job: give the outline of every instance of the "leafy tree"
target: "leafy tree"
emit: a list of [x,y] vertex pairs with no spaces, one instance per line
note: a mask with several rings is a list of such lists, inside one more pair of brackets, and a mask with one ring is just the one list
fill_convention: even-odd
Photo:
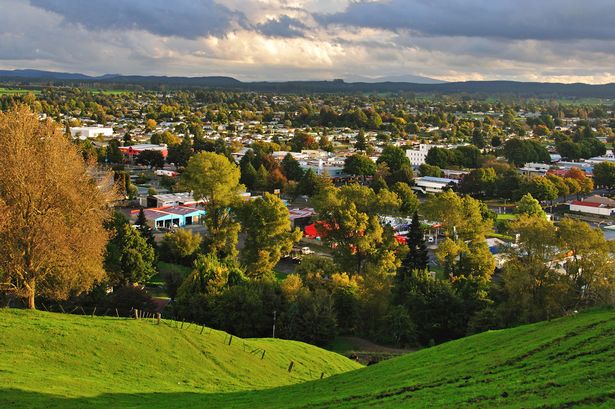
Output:
[[296,301],[291,305],[289,309],[281,318],[283,325],[283,332],[285,337],[291,339],[295,339],[321,346],[325,345],[331,341],[336,335],[335,315],[332,296],[323,290],[311,292],[307,291],[301,292],[298,296]]
[[401,202],[399,209],[402,215],[407,215],[414,214],[418,210],[420,202],[418,198],[414,192],[408,184],[402,182],[398,182],[393,186],[392,191],[397,194]]
[[374,193],[370,188],[349,186],[342,190],[330,187],[323,190],[314,198],[313,203],[318,213],[319,221],[316,226],[320,231],[321,237],[333,247],[336,261],[343,270],[351,274],[363,275],[372,269],[378,269],[379,274],[393,273],[399,265],[396,252],[398,246],[391,228],[382,228],[376,213],[378,208],[382,208],[382,204],[373,203],[369,196],[375,197]]
[[176,135],[167,130],[161,133],[152,135],[149,141],[153,144],[164,144],[168,146],[177,145],[181,143],[181,139]]
[[416,327],[416,339],[420,344],[425,345],[442,342],[463,336],[465,332],[462,313],[462,301],[455,293],[450,282],[431,278],[427,272],[415,270],[396,286],[396,299],[407,311]]
[[166,259],[173,263],[188,265],[191,265],[199,252],[202,240],[201,235],[185,229],[179,229],[172,232],[169,232],[164,235],[161,243],[162,251]]
[[404,150],[400,148],[393,145],[386,145],[376,163],[386,163],[391,171],[395,171],[405,166],[411,166],[409,158],[406,155]]
[[351,175],[360,176],[364,177],[372,175],[376,172],[377,168],[376,164],[367,156],[363,154],[354,154],[354,155],[347,157],[344,164],[343,172]]
[[3,153],[0,160],[3,169],[0,173],[0,207],[3,215],[0,224],[0,281],[27,300],[28,308],[35,309],[35,296],[42,295],[56,299],[64,299],[70,295],[91,289],[94,284],[103,280],[105,276],[103,265],[104,250],[108,235],[103,226],[103,221],[109,217],[108,204],[116,195],[108,187],[108,179],[99,184],[91,178],[93,169],[87,167],[78,149],[63,136],[57,124],[50,121],[40,122],[37,116],[24,106],[18,106],[4,113],[0,111],[0,146]]
[[421,176],[425,176],[442,177],[443,173],[441,169],[437,166],[435,166],[427,164],[421,164],[419,167],[419,172]]
[[492,195],[494,190],[497,177],[494,168],[479,168],[477,169],[473,169],[469,174],[465,175],[459,186],[460,191],[464,193],[483,197]]
[[513,323],[520,322],[529,322],[547,319],[561,312],[562,306],[568,303],[569,295],[565,283],[565,276],[555,271],[553,262],[559,253],[558,239],[555,227],[552,223],[542,217],[521,215],[517,221],[510,224],[512,233],[518,235],[517,246],[509,248],[510,256],[509,261],[505,264],[502,277],[504,289],[507,295],[506,308],[510,315],[505,320]]
[[593,176],[595,184],[599,186],[603,186],[611,190],[615,189],[615,163],[611,162],[601,162],[603,163],[596,164],[593,169]]
[[122,163],[124,160],[124,155],[119,148],[119,142],[113,138],[109,143],[107,147],[106,156],[107,161],[111,163]]
[[304,150],[318,149],[319,147],[318,143],[314,137],[305,132],[299,131],[295,133],[290,142],[291,147],[292,151],[296,152],[300,152]]
[[526,193],[520,200],[517,204],[515,211],[518,214],[524,214],[528,216],[534,216],[544,218],[546,219],[546,214],[538,200],[534,199],[531,193]]
[[558,196],[558,192],[557,188],[548,178],[544,177],[533,177],[526,181],[526,190],[535,198],[540,201],[548,201],[555,200]]
[[124,286],[139,283],[144,283],[156,273],[155,264],[155,253],[153,248],[141,234],[126,221],[117,218],[114,227],[115,232],[107,247],[107,254],[105,262],[106,267],[109,272],[112,282],[117,285]]
[[442,228],[446,231],[449,237],[457,237],[462,240],[474,240],[478,238],[483,238],[488,231],[491,230],[492,222],[483,212],[481,208],[481,202],[468,196],[462,198],[452,191],[446,191],[440,194],[429,196],[426,201],[422,204],[422,212],[429,220],[438,221],[442,224]]
[[136,163],[147,166],[151,168],[160,168],[164,167],[165,160],[161,152],[154,150],[144,150],[137,155],[136,159]]
[[615,262],[612,257],[615,246],[612,242],[607,241],[602,231],[597,228],[593,228],[585,222],[568,218],[564,218],[558,225],[557,234],[562,243],[563,251],[571,251],[571,259],[566,264],[566,272],[570,280],[569,282],[576,297],[575,306],[587,306],[611,303],[615,294]]
[[190,137],[184,137],[181,143],[176,145],[169,146],[168,151],[167,161],[174,164],[179,167],[185,167],[188,161],[193,153],[192,143]]
[[449,165],[451,160],[451,156],[448,150],[443,148],[436,147],[432,147],[427,154],[425,161],[429,165],[440,168],[447,168]]
[[244,186],[239,183],[240,171],[238,166],[230,162],[228,158],[222,155],[210,152],[201,152],[192,156],[181,176],[180,182],[182,186],[192,191],[195,200],[204,200],[206,211],[205,222],[207,226],[210,249],[222,257],[236,255],[236,246],[238,238],[239,225],[234,219],[230,208],[238,203],[240,193],[244,190]]
[[300,240],[302,232],[298,229],[291,230],[291,226],[288,209],[278,197],[266,192],[262,197],[246,203],[240,210],[240,218],[242,230],[246,235],[244,247],[240,255],[249,277],[254,278],[262,278],[271,273],[273,269],[283,255],[290,252],[294,244]]
[[284,158],[281,163],[282,171],[283,169],[284,174],[288,180],[300,181],[304,174],[304,172],[299,163],[289,152]]

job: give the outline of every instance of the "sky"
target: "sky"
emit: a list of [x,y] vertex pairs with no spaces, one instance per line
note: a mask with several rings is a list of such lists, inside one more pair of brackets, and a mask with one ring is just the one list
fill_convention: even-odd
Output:
[[386,78],[417,75],[449,81],[484,80],[503,80],[602,83],[615,82],[615,0],[182,0],[0,0],[0,69],[29,68],[100,75],[107,73],[192,76],[224,75],[247,81],[260,80],[272,81],[318,79]]

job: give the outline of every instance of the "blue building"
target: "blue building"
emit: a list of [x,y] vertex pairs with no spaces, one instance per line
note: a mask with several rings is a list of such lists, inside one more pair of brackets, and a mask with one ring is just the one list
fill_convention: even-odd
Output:
[[187,206],[171,206],[167,207],[145,209],[144,212],[146,218],[154,229],[158,229],[178,227],[182,227],[201,223],[202,219],[206,212],[203,210],[195,207]]

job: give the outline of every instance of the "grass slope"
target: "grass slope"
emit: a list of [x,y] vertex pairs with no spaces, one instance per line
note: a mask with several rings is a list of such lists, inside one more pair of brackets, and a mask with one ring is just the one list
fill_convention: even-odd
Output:
[[[18,403],[41,402],[44,398],[47,407],[137,407],[160,408],[174,407],[287,408],[348,408],[367,407],[390,408],[556,408],[615,407],[615,310],[586,312],[571,317],[504,330],[487,332],[416,352],[359,370],[341,374],[322,380],[264,390],[201,394],[194,391],[169,393],[161,388],[159,393],[147,393],[152,389],[143,384],[136,395],[105,392],[98,396],[68,399],[48,388],[15,385],[1,393]],[[7,378],[14,379],[18,366]],[[74,384],[80,388],[84,381],[78,380]],[[18,391],[17,386],[33,392]],[[0,355],[5,355],[5,349],[2,345]],[[121,382],[125,379],[120,377],[112,382]],[[233,380],[243,375],[229,376]],[[19,376],[26,382],[29,376]],[[108,389],[123,389],[110,385]]]
[[[122,318],[80,316],[20,310],[0,309],[0,407],[53,407],[56,399],[70,399],[55,406],[62,407],[70,403],[79,408],[81,400],[107,396],[99,405],[117,407],[114,396],[125,394],[198,394],[262,389],[319,379],[323,371],[328,376],[359,368],[360,365],[342,356],[301,342],[272,339],[242,339],[234,337],[228,346],[229,336],[224,332],[206,329],[201,333],[201,327],[185,325],[183,329],[175,327],[176,323],[168,321],[156,326],[152,319],[139,321]],[[295,361],[292,372],[288,372],[290,361]],[[262,360],[262,350],[266,351]]]

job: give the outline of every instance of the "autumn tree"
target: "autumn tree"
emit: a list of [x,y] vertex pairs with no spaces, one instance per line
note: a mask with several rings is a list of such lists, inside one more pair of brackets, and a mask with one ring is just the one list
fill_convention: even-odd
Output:
[[244,186],[239,183],[240,173],[239,167],[235,164],[230,162],[226,156],[210,152],[200,152],[191,157],[181,177],[180,182],[182,186],[192,191],[194,199],[205,201],[206,212],[205,221],[208,231],[208,237],[210,248],[220,256],[233,256],[237,254],[236,246],[238,239],[239,225],[235,220],[231,208],[237,204]]
[[35,296],[40,295],[62,300],[70,294],[83,292],[104,279],[103,258],[108,235],[103,226],[103,221],[109,217],[108,204],[115,196],[111,177],[94,180],[94,169],[84,162],[80,152],[62,133],[61,128],[51,121],[40,122],[35,114],[25,107],[21,106],[0,115],[0,147],[3,153],[0,159],[2,170],[0,174],[0,205],[3,215],[0,225],[0,281],[27,299],[28,308],[35,309]]
[[288,209],[278,197],[266,192],[263,196],[247,203],[239,211],[242,230],[246,235],[244,247],[240,255],[242,262],[246,267],[247,275],[254,278],[261,278],[270,273],[283,255],[290,252],[294,244],[298,242],[301,237],[301,231],[296,228],[292,231]]

